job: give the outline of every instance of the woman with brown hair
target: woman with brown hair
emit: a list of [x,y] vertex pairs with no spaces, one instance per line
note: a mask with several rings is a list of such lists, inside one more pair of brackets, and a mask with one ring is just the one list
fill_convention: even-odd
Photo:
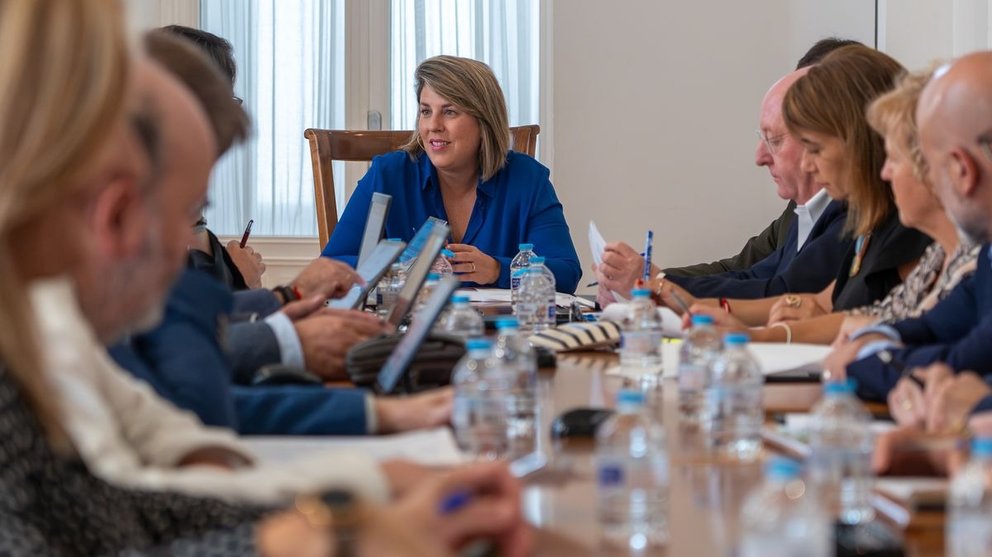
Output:
[[511,150],[507,110],[502,90],[491,69],[480,61],[450,56],[439,56],[424,60],[416,70],[415,79],[419,108],[416,129],[403,149],[375,158],[352,196],[322,255],[354,265],[373,192],[391,194],[393,207],[388,216],[384,235],[408,241],[429,216],[440,218],[450,223],[453,270],[464,282],[510,288],[509,266],[521,243],[530,243],[556,277],[558,291],[573,293],[582,273],[561,205],[549,179],[550,171],[530,156]]
[[884,297],[910,273],[931,241],[928,236],[900,224],[891,190],[880,175],[885,158],[884,140],[869,126],[864,110],[873,100],[891,89],[905,69],[889,56],[867,47],[856,45],[842,48],[832,53],[789,88],[782,106],[788,129],[802,141],[804,148],[802,168],[836,200],[847,200],[849,209],[846,232],[856,239],[831,285],[818,294],[791,294],[757,300],[695,300],[688,293],[667,281],[655,281],[650,285],[657,298],[672,307],[680,307],[669,294],[674,290],[684,299],[696,302],[693,311],[712,313],[704,308],[721,307],[747,326],[766,325],[781,307],[807,307],[815,315],[869,305]]

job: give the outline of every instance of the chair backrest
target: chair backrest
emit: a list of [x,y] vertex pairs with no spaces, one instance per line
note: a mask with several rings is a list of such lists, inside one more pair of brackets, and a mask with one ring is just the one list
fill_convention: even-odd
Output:
[[[406,143],[412,135],[413,131],[384,131],[328,130],[311,128],[304,131],[304,136],[309,142],[314,179],[314,193],[320,245],[325,246],[337,224],[337,212],[332,165],[332,161],[370,161],[376,156],[396,150]],[[511,127],[512,149],[531,156],[536,154],[536,143],[540,129],[539,125]]]

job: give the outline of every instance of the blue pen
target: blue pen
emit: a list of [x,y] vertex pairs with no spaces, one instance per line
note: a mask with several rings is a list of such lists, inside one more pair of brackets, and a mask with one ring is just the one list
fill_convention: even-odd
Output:
[[466,490],[458,490],[448,495],[439,505],[439,514],[446,515],[456,512],[471,502],[472,497],[472,493]]
[[647,230],[646,243],[644,253],[644,262],[643,279],[645,282],[650,280],[652,256],[653,244],[653,230]]

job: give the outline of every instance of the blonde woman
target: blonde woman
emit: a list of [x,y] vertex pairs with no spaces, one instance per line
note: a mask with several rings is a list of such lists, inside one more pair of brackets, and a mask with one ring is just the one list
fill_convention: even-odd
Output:
[[[340,554],[348,542],[361,555],[445,555],[465,538],[467,524],[475,532],[495,532],[492,518],[510,518],[519,500],[500,501],[484,497],[471,504],[457,520],[437,514],[438,502],[454,491],[505,492],[495,468],[473,467],[423,482],[399,502],[377,510],[354,502],[352,530],[330,528],[328,500],[306,499],[291,511],[231,506],[208,499],[114,488],[92,475],[80,461],[62,423],[59,405],[47,383],[41,344],[26,295],[33,281],[61,275],[97,248],[144,252],[147,238],[135,243],[94,246],[91,236],[77,233],[96,220],[112,222],[136,233],[152,226],[156,208],[144,200],[161,164],[179,164],[157,157],[154,122],[134,120],[149,101],[134,92],[120,4],[113,0],[0,0],[0,132],[0,324],[0,555],[183,554],[297,556]],[[524,540],[508,553],[521,554]]]
[[529,156],[511,150],[507,111],[502,91],[491,69],[479,61],[450,56],[439,56],[423,61],[415,72],[419,108],[416,129],[408,144],[401,150],[375,158],[351,198],[322,255],[355,264],[372,194],[378,192],[394,196],[385,231],[386,236],[407,240],[431,216],[448,221],[451,229],[452,268],[464,282],[510,288],[509,265],[521,243],[531,243],[555,276],[558,291],[573,293],[582,273],[560,202],[549,179],[549,170]]

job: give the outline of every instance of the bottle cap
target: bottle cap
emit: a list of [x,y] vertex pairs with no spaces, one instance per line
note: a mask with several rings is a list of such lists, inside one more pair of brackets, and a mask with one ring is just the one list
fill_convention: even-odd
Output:
[[652,292],[648,289],[632,289],[632,298],[649,298]]
[[841,381],[832,381],[824,383],[824,393],[829,396],[836,395],[847,395],[855,393],[857,385],[854,379],[849,378],[849,379]]
[[738,347],[747,345],[749,341],[749,337],[746,333],[727,333],[724,337],[724,341],[725,345],[730,346],[738,346]]
[[387,241],[396,242],[403,241],[399,238],[388,238]]
[[440,274],[432,272],[427,275],[427,280],[430,281],[436,281],[440,280]]
[[446,258],[451,258],[455,256],[454,252],[446,248],[441,250],[441,254]]
[[971,446],[971,452],[973,456],[987,457],[992,456],[992,437],[976,437],[972,439]]
[[468,295],[462,294],[454,294],[451,299],[452,303],[459,304],[463,303],[465,304],[469,303],[470,299]]
[[532,251],[534,247],[535,246],[531,243],[520,243],[518,246],[519,251]]
[[498,330],[510,329],[519,329],[519,323],[517,318],[513,317],[506,317],[497,319],[496,326]]
[[544,264],[546,259],[542,256],[535,256],[530,258],[530,263],[533,264]]
[[796,461],[789,458],[778,456],[773,456],[766,462],[765,469],[766,477],[778,480],[787,480],[796,478],[800,476],[802,471],[801,465]]
[[476,338],[467,340],[466,345],[467,350],[470,351],[488,350],[491,349],[492,345],[491,341],[487,339]]
[[697,326],[710,325],[714,323],[712,316],[700,314],[692,315],[691,321],[693,326]]
[[620,389],[617,394],[617,405],[643,405],[645,401],[645,396],[643,392],[639,390],[629,389]]

